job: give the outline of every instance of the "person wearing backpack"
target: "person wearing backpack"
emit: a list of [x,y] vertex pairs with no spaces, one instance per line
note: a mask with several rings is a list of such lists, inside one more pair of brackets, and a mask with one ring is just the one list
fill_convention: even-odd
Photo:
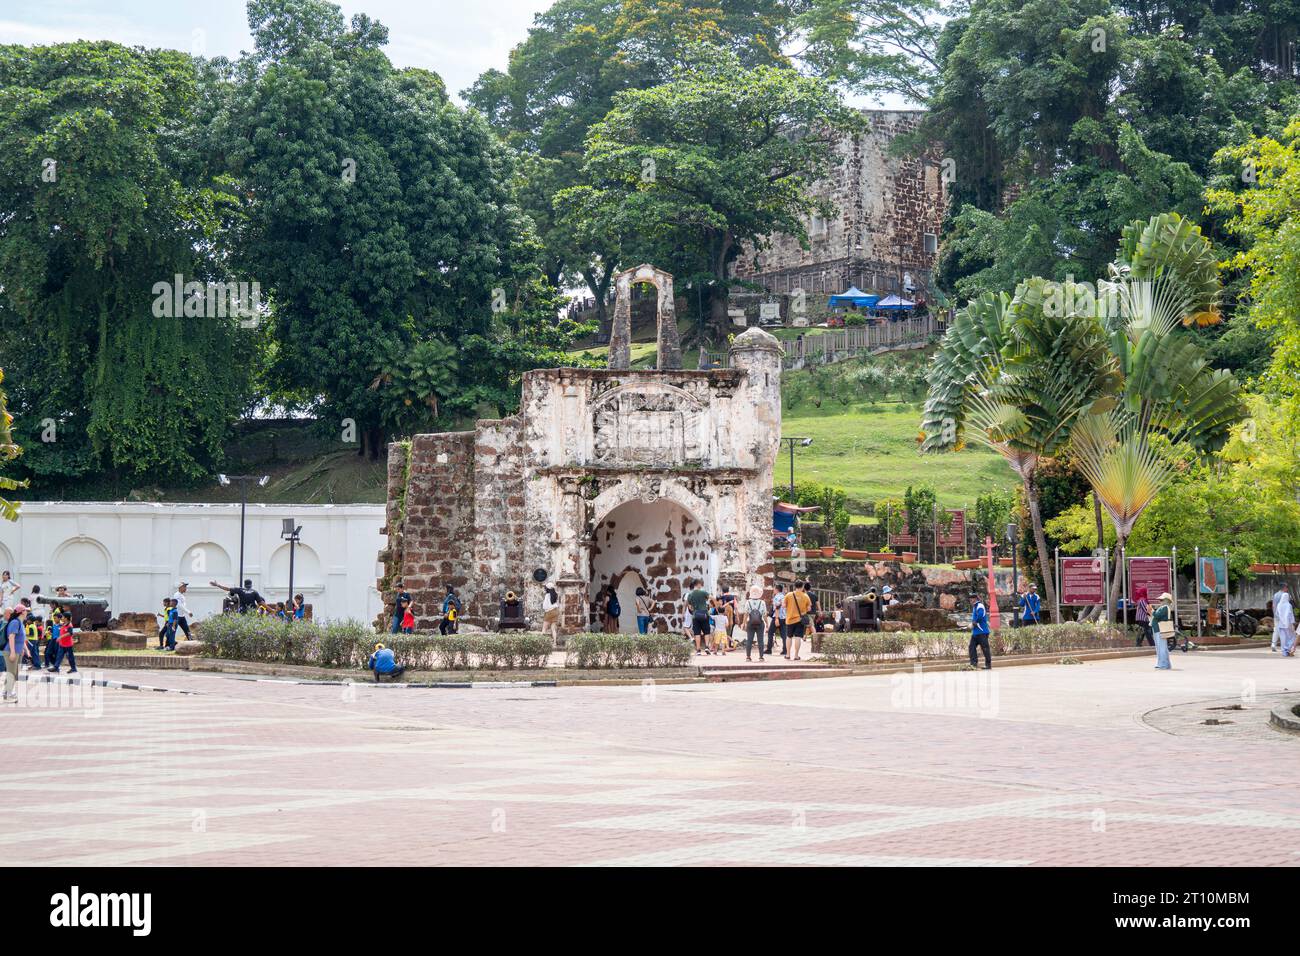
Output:
[[753,645],[757,642],[760,662],[765,661],[764,646],[765,618],[768,605],[764,598],[764,587],[760,584],[755,584],[750,588],[745,606],[746,650],[746,660],[751,662]]
[[610,585],[606,590],[606,601],[604,609],[604,627],[605,633],[617,633],[619,629],[619,619],[621,615],[621,606],[614,588]]

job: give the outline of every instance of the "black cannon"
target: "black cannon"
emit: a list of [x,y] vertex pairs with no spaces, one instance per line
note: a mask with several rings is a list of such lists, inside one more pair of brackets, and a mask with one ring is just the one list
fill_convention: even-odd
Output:
[[882,631],[881,623],[884,617],[881,596],[872,589],[865,594],[848,596],[844,601],[842,607],[844,619],[850,631]]
[[497,624],[497,631],[514,630],[527,630],[531,624],[525,614],[523,602],[513,591],[509,591],[500,603]]
[[59,596],[48,597],[39,595],[36,599],[38,603],[56,607],[70,618],[78,629],[85,631],[109,628],[113,625],[108,600],[87,598],[82,593],[65,597]]

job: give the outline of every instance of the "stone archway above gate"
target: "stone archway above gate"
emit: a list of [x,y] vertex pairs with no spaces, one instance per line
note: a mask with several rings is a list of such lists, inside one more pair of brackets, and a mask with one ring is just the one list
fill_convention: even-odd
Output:
[[614,279],[616,300],[608,354],[608,368],[614,370],[630,369],[631,335],[631,294],[633,285],[648,282],[653,284],[657,291],[657,354],[656,367],[661,370],[676,370],[682,367],[679,335],[676,322],[672,275],[648,263],[617,274]]
[[631,502],[653,503],[662,500],[672,501],[689,514],[712,536],[713,532],[712,510],[707,500],[685,486],[682,481],[670,475],[641,474],[624,476],[611,486],[603,490],[589,505],[589,523],[593,528],[601,523],[616,509]]

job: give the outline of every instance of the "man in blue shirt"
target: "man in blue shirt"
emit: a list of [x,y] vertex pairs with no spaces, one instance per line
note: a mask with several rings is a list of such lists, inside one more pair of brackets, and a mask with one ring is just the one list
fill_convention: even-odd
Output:
[[25,638],[25,619],[28,613],[27,605],[18,604],[11,613],[5,627],[4,649],[6,670],[4,696],[4,702],[16,703],[17,697],[15,689],[20,661],[24,652]]
[[1036,589],[1036,584],[1030,583],[1027,591],[1020,599],[1019,605],[1022,626],[1035,625],[1041,623],[1041,601]]
[[991,669],[991,658],[989,638],[989,620],[987,611],[983,602],[977,599],[972,615],[972,634],[969,645],[969,660],[972,668],[978,668],[978,659],[977,650],[982,649],[985,661],[985,669]]
[[394,653],[382,643],[377,643],[368,663],[368,668],[373,671],[377,684],[381,675],[388,675],[395,681],[404,673],[405,667],[396,663]]

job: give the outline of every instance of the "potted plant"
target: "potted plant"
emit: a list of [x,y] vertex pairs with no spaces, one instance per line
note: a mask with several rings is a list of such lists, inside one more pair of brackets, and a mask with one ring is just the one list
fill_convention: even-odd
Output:
[[998,566],[1006,568],[1010,568],[1014,566],[1014,558],[1009,557],[998,558]]
[[865,560],[870,556],[870,552],[864,550],[842,549],[840,553],[842,558],[854,560]]
[[836,550],[835,546],[831,545],[832,546],[824,546],[820,548],[820,553],[823,558],[834,558]]
[[919,554],[911,552],[902,552],[898,557],[904,564],[912,564],[919,560]]
[[872,560],[881,561],[888,561],[897,560],[897,557],[887,545],[882,551],[876,552],[872,552],[868,555]]
[[983,562],[978,558],[964,557],[953,562],[953,567],[958,570],[977,570],[982,566]]
[[792,550],[788,548],[784,549],[773,549],[772,554],[773,558],[790,558],[792,554]]

